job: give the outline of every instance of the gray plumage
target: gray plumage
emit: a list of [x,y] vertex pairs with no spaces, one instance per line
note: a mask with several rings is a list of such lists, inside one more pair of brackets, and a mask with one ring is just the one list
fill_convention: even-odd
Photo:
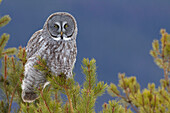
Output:
[[58,12],[49,16],[44,25],[43,29],[40,30],[34,33],[32,37],[30,39],[28,43],[26,48],[27,56],[27,61],[25,65],[25,70],[24,75],[25,75],[24,79],[22,83],[22,98],[24,102],[33,102],[39,96],[34,92],[36,87],[37,89],[40,85],[43,86],[47,83],[46,77],[45,73],[44,75],[41,71],[35,69],[34,66],[37,62],[38,59],[37,56],[41,56],[41,58],[45,59],[48,67],[54,75],[58,76],[62,73],[66,75],[67,79],[73,76],[72,74],[72,70],[76,60],[77,51],[76,42],[77,30],[77,26],[76,22],[74,18],[71,14],[63,12]]

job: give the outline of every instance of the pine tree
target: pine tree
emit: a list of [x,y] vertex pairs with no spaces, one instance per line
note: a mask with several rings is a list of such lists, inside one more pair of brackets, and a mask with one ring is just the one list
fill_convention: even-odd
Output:
[[[9,34],[3,33],[0,39],[0,55],[2,67],[0,77],[0,87],[1,91],[0,100],[0,113],[8,113],[12,112],[21,113],[95,113],[95,104],[98,97],[103,95],[107,91],[113,98],[113,99],[103,104],[103,109],[100,113],[130,113],[134,112],[139,113],[170,113],[170,84],[169,80],[170,64],[170,35],[164,30],[166,29],[161,29],[161,34],[162,36],[160,42],[158,40],[154,40],[152,44],[153,49],[149,52],[153,57],[155,62],[164,72],[164,79],[160,79],[161,85],[156,88],[154,83],[148,84],[148,87],[142,90],[135,76],[127,77],[126,78],[125,73],[118,73],[119,81],[118,86],[113,83],[108,85],[102,81],[98,81],[97,78],[96,63],[95,59],[91,59],[85,58],[83,59],[81,68],[85,79],[82,85],[75,81],[74,78],[75,77],[66,79],[65,75],[60,76],[56,76],[51,73],[49,69],[45,60],[40,58],[35,66],[35,68],[41,71],[46,74],[47,80],[51,83],[45,87],[41,86],[35,90],[39,94],[39,98],[35,102],[31,103],[26,103],[22,101],[21,96],[21,85],[24,75],[24,66],[26,62],[26,52],[24,47],[14,48],[5,48],[6,45],[9,39]],[[9,15],[4,15],[0,20],[0,26],[1,28],[8,24],[11,19]],[[19,107],[12,109],[11,107],[13,103],[17,103]],[[73,75],[76,76],[76,74]]]
[[160,86],[157,88],[155,88],[155,84],[154,83],[148,84],[148,88],[146,88],[142,90],[140,89],[140,85],[137,81],[135,76],[129,77],[125,77],[125,73],[119,73],[119,85],[118,83],[119,88],[121,88],[122,92],[122,94],[120,90],[119,91],[116,85],[112,83],[110,85],[108,88],[108,93],[113,97],[119,97],[122,105],[124,103],[126,104],[125,108],[129,108],[129,107],[138,113],[169,113],[170,111],[170,82],[169,78],[170,68],[170,34],[169,34],[164,30],[166,29],[161,29],[161,31],[160,31],[162,36],[160,42],[161,42],[160,44],[158,40],[154,40],[152,44],[153,49],[150,52],[150,53],[153,57],[155,62],[164,72],[164,79],[162,79],[160,80],[161,86]]

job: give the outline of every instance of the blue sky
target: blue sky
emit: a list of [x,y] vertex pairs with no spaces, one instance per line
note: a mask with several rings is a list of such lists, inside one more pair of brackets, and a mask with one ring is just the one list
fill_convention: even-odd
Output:
[[[0,16],[7,14],[11,15],[12,20],[9,24],[0,30],[0,34],[5,33],[3,32],[9,33],[11,37],[8,43],[8,47],[26,46],[27,42],[34,32],[42,28],[48,16],[52,13],[61,11],[65,11],[70,13],[76,18],[78,25],[78,33],[77,42],[78,50],[77,61],[75,67],[75,71],[76,75],[75,78],[81,85],[84,79],[84,75],[82,74],[80,65],[83,58],[95,58],[97,62],[97,68],[98,80],[107,82],[109,85],[111,81],[112,82],[118,84],[118,78],[117,76],[119,72],[125,72],[127,76],[136,76],[138,81],[141,85],[142,88],[147,87],[147,83],[155,82],[158,87],[159,83],[159,79],[163,77],[163,71],[157,67],[154,63],[152,57],[148,54],[151,48],[151,44],[154,39],[160,39],[160,34],[159,32],[161,28],[165,28],[170,34],[170,1],[166,0],[137,0],[104,0],[106,1],[98,0],[85,0],[87,1],[79,0],[26,0],[4,0],[0,6]],[[98,102],[96,107],[96,111],[100,111],[103,103],[113,98],[107,94],[106,94],[97,100]]]

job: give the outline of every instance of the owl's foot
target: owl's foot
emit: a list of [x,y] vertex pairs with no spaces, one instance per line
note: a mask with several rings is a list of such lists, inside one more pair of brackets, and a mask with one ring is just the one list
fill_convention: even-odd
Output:
[[24,92],[23,90],[22,94],[22,98],[24,102],[29,102],[30,103],[34,101],[38,98],[38,95],[34,92]]

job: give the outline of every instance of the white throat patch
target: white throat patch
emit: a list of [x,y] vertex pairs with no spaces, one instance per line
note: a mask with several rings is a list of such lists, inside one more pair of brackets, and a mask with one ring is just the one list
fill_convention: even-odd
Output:
[[71,38],[63,37],[63,40],[67,40],[65,41],[70,40],[71,40]]
[[61,37],[56,37],[58,38],[52,38],[57,41],[61,40]]
[[[57,41],[62,40],[62,38],[60,37],[56,37],[58,38],[52,38]],[[71,38],[63,37],[63,41],[64,40],[66,41],[71,40]]]

